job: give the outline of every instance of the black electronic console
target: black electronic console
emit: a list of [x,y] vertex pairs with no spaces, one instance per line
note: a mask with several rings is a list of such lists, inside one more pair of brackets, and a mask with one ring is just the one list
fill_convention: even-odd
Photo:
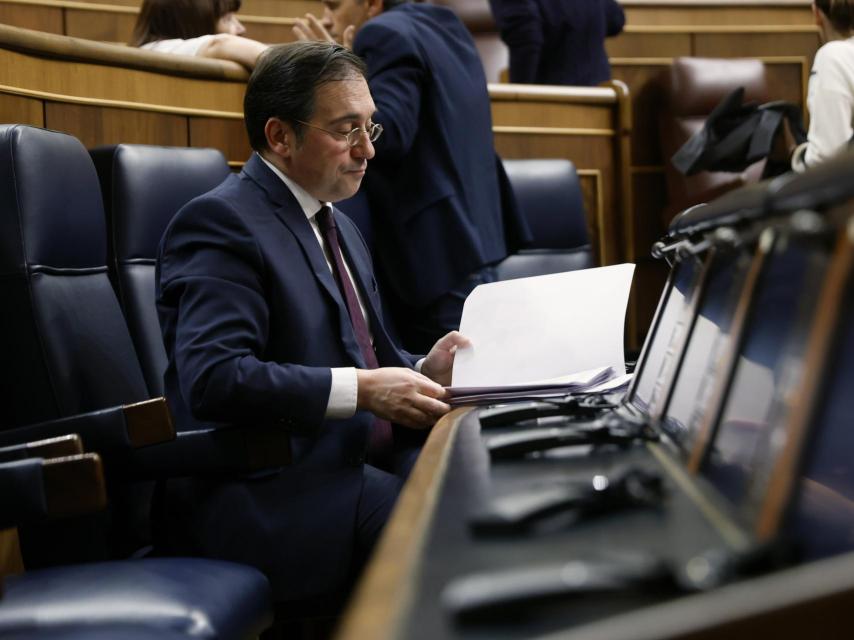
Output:
[[493,460],[517,458],[533,453],[561,447],[593,445],[627,445],[642,441],[656,440],[659,434],[649,427],[645,419],[626,413],[615,411],[601,419],[585,422],[563,419],[556,420],[553,426],[538,428],[517,429],[510,432],[485,437],[485,445]]
[[577,419],[593,419],[600,415],[604,412],[615,408],[617,403],[609,401],[609,395],[591,394],[580,394],[558,398],[492,406],[479,411],[478,417],[482,431],[555,416],[571,416]]
[[693,555],[683,560],[665,560],[651,553],[637,551],[613,552],[598,558],[573,559],[547,564],[469,574],[452,580],[442,592],[442,605],[446,612],[460,623],[477,622],[499,615],[506,615],[545,601],[559,601],[596,594],[632,591],[654,592],[673,595],[706,591],[731,581],[741,575],[753,573],[767,561],[770,549],[758,548],[747,553],[737,554],[720,549],[713,549]]
[[582,517],[597,514],[605,514],[633,507],[655,507],[660,505],[665,495],[662,477],[659,473],[634,467],[629,467],[610,475],[598,474],[586,480],[567,480],[546,488],[539,486],[503,495],[492,500],[469,519],[469,526],[474,534],[498,534],[519,532],[540,519],[565,511],[571,511]]

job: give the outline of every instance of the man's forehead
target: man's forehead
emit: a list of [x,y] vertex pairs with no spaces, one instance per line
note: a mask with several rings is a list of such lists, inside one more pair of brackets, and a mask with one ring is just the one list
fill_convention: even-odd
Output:
[[327,82],[317,88],[315,94],[315,113],[331,121],[349,119],[358,119],[370,117],[376,109],[366,81],[360,76],[354,78]]

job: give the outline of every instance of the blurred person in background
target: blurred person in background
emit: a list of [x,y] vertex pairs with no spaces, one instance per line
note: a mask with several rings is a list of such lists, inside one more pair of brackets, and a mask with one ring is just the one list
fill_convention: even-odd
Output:
[[793,169],[799,171],[827,160],[846,147],[854,135],[854,36],[854,0],[814,0],[812,7],[823,45],[816,54],[809,81],[807,105],[810,116],[810,123],[806,142],[795,148],[791,160]]
[[582,86],[594,86],[611,78],[610,67],[604,45],[605,38],[617,35],[622,31],[625,21],[623,9],[616,0],[489,0],[502,39],[510,50],[509,81],[515,83],[552,84]]
[[241,0],[143,0],[130,44],[134,46],[158,52],[232,60],[251,70],[262,52],[266,50],[267,45],[242,36],[246,30],[236,15],[241,5]]

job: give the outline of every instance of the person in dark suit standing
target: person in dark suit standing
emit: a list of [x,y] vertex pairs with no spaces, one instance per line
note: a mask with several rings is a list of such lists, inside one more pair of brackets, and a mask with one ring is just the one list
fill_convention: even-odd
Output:
[[352,195],[359,187],[382,130],[372,119],[375,111],[360,59],[344,48],[326,43],[300,43],[271,48],[262,56],[247,85],[244,105],[246,129],[255,152],[239,175],[229,176],[220,186],[188,203],[173,219],[162,238],[158,260],[157,305],[169,362],[165,377],[166,395],[180,430],[235,424],[271,425],[290,433],[293,464],[244,477],[182,479],[168,482],[158,520],[158,541],[170,552],[233,560],[257,566],[269,576],[278,601],[336,601],[330,594],[343,593],[366,558],[390,512],[414,450],[407,435],[428,428],[450,408],[443,400],[456,348],[468,342],[455,332],[440,340],[423,361],[399,349],[388,337],[380,315],[381,303],[367,248],[353,223],[329,204]]
[[625,21],[623,9],[616,0],[490,0],[490,4],[503,41],[507,44],[510,52],[509,82],[518,83],[594,86],[611,78],[610,67],[604,45],[605,38],[617,35],[622,31]]
[[395,296],[404,343],[421,351],[448,330],[458,328],[464,299],[476,285],[495,280],[493,265],[508,255],[508,248],[526,240],[527,228],[519,216],[494,149],[490,103],[483,69],[470,33],[451,10],[441,6],[409,3],[404,0],[325,0],[322,20],[310,14],[294,28],[298,38],[339,41],[366,61],[368,82],[378,110],[374,118],[386,131],[376,145],[377,156],[366,182],[372,216],[378,260]]

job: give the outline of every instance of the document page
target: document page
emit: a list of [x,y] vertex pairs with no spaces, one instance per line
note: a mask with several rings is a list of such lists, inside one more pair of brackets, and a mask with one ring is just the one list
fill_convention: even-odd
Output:
[[472,341],[472,346],[456,352],[451,387],[485,387],[522,385],[610,366],[615,376],[624,375],[624,321],[634,268],[633,263],[491,283],[479,286],[466,298],[459,330]]

